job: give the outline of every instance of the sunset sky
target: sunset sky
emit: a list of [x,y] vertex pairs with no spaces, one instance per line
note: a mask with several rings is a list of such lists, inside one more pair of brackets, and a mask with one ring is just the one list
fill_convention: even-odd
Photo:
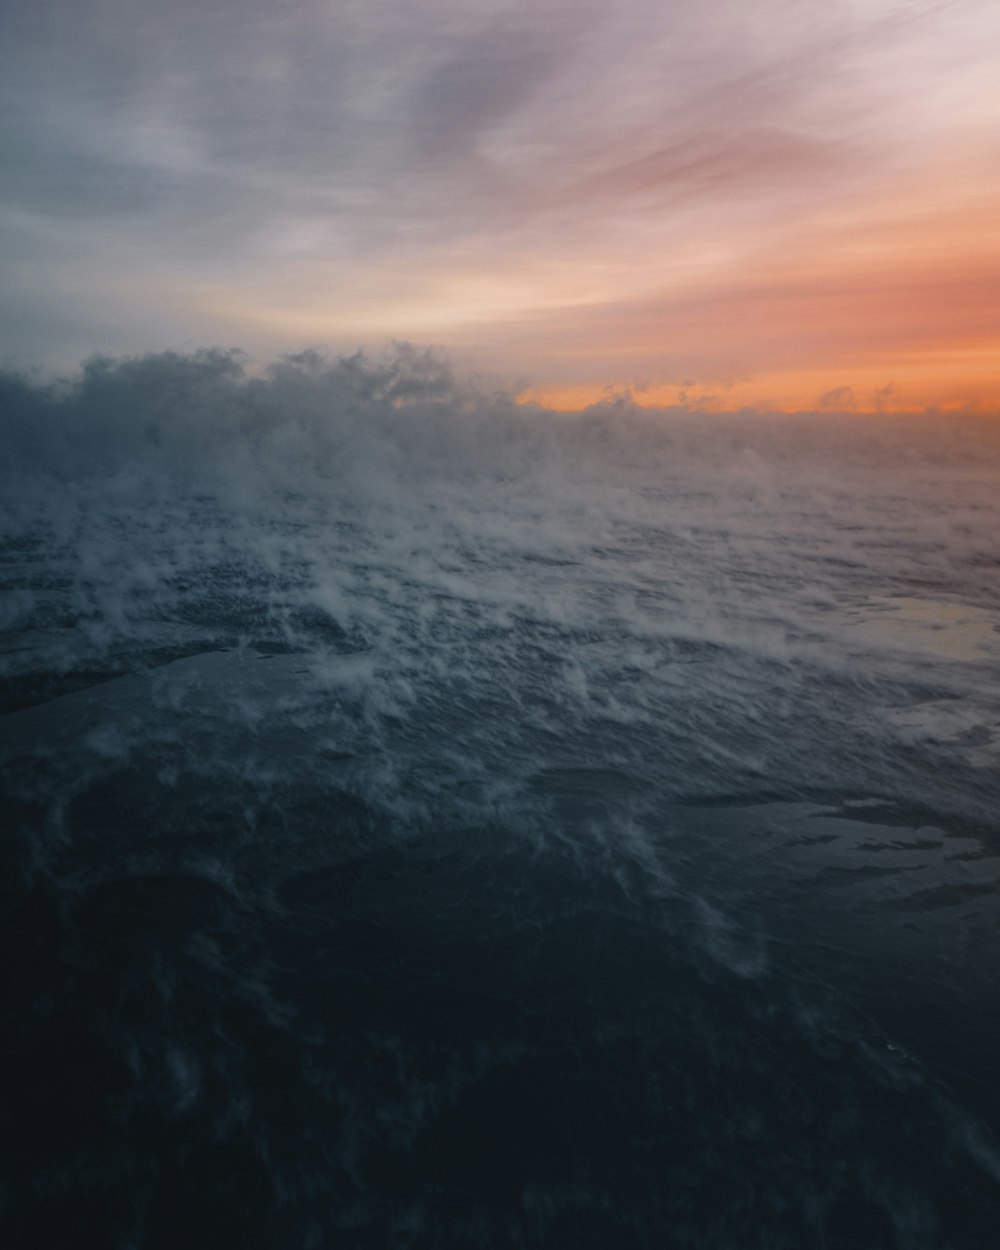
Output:
[[90,354],[237,345],[261,359],[309,345],[339,351],[399,338],[446,347],[460,360],[518,381],[532,397],[567,408],[631,386],[640,400],[731,407],[1000,410],[1000,4],[995,0],[674,0],[170,0],[47,0],[7,2],[0,68],[5,175],[0,206],[4,365],[68,369]]

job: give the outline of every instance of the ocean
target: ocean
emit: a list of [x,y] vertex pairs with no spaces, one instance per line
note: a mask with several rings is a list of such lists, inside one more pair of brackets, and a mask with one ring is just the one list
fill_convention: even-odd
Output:
[[623,394],[574,415],[519,405],[501,383],[459,376],[438,354],[401,347],[336,359],[305,352],[257,372],[225,351],[93,361],[69,382],[5,376],[0,559],[3,1010],[1,1221],[7,1247],[467,1248],[981,1250],[994,1242],[1000,1202],[1000,422],[976,415],[744,414],[644,410]]

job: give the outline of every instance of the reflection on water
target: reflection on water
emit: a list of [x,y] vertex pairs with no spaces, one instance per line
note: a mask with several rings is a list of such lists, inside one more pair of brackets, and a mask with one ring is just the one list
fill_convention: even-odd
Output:
[[910,652],[922,653],[948,660],[979,661],[1000,660],[1000,615],[981,608],[910,596],[873,595],[849,615],[853,637],[864,643],[896,648]]

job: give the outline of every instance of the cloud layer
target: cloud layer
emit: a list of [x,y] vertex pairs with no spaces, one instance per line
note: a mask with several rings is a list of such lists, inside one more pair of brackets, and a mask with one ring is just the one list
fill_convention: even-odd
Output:
[[[3,302],[13,360],[65,364],[93,352],[238,341],[265,352],[310,342],[349,346],[403,336],[447,344],[555,392],[561,387],[647,382],[718,389],[736,378],[756,379],[758,397],[781,400],[784,374],[814,375],[797,402],[858,379],[905,390],[910,375],[900,355],[933,347],[947,356],[945,373],[968,348],[992,349],[999,182],[992,170],[1000,107],[991,64],[1000,18],[986,0],[912,6],[773,0],[749,10],[728,0],[663,6],[643,0],[608,7],[581,0],[477,6],[462,0],[422,0],[418,5],[288,3],[137,5],[51,0],[11,19],[3,76],[8,178],[0,218],[8,269]],[[987,394],[986,379],[973,366],[959,399]],[[938,375],[912,388],[911,403],[940,388]]]

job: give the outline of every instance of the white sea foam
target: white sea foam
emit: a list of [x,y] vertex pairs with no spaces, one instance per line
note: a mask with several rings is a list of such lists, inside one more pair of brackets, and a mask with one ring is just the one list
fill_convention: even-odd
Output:
[[[587,758],[599,739],[609,762],[667,782],[673,793],[787,787],[878,792],[920,782],[934,797],[986,811],[1000,715],[994,627],[1000,619],[1000,423],[973,418],[746,414],[713,417],[681,409],[644,411],[622,397],[572,415],[520,405],[498,384],[458,378],[439,355],[404,347],[331,361],[307,352],[253,374],[235,354],[213,352],[91,362],[77,379],[49,387],[7,377],[4,492],[6,649],[1,662],[15,702],[34,702],[43,677],[51,693],[214,647],[296,654],[301,681],[282,706],[314,726],[340,708],[342,740],[377,752],[393,724],[461,745],[468,780],[531,771],[544,738]],[[225,717],[252,730],[274,714],[276,694],[244,689]],[[180,664],[157,687],[164,708],[192,698],[192,670]],[[115,725],[90,738],[106,757],[127,752],[128,726]],[[921,737],[925,708],[943,700],[953,732]]]

